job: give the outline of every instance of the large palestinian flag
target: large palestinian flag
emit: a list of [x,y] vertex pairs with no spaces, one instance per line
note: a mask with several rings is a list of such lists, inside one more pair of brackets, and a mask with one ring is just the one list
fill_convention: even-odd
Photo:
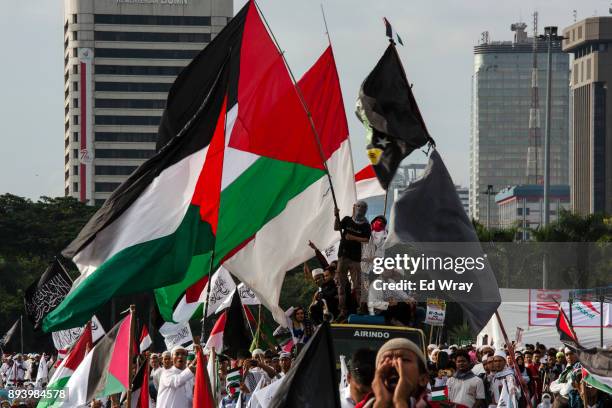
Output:
[[125,391],[130,387],[129,372],[130,367],[129,360],[131,313],[101,339],[99,343],[87,354],[65,386],[69,391],[68,399],[64,400],[62,407],[75,407],[84,405],[96,397],[108,396],[114,394],[119,394]]
[[[117,189],[64,252],[80,269],[81,275],[64,301],[45,318],[43,327],[46,331],[72,327],[84,322],[111,297],[158,288],[155,295],[164,320],[172,320],[173,308],[185,294],[185,290],[229,258],[228,269],[255,291],[268,307],[277,307],[284,272],[309,257],[308,239],[330,244],[338,233],[333,233],[333,204],[323,160],[307,114],[288,72],[281,54],[272,41],[253,2],[249,2],[179,76],[171,89],[159,132],[159,151]],[[354,199],[353,173],[346,122],[333,58],[330,49],[300,83],[321,140],[321,148],[331,174],[340,208],[348,213]]]
[[62,404],[59,391],[65,390],[68,382],[75,371],[81,363],[92,346],[92,334],[91,323],[86,325],[81,335],[73,347],[62,361],[55,371],[48,384],[46,389],[50,391],[58,390],[57,397],[53,394],[51,397],[42,399],[37,403],[37,408],[55,407]]
[[[279,51],[269,37],[255,9],[251,6],[245,25],[240,60],[240,74],[238,80],[238,103],[228,109],[226,129],[227,144],[224,155],[215,259],[253,291],[266,307],[273,311],[277,319],[285,320],[283,312],[277,305],[285,272],[311,257],[311,250],[305,243],[314,239],[325,247],[338,239],[338,233],[334,231],[333,198],[313,132],[297,92],[291,81]],[[338,77],[332,51],[329,47],[297,84],[310,111],[318,134],[341,212],[348,215],[355,200],[354,176],[346,121]],[[165,319],[172,317],[172,307],[181,299],[189,285],[201,278],[202,269],[191,269],[183,282],[155,291],[159,307]]]

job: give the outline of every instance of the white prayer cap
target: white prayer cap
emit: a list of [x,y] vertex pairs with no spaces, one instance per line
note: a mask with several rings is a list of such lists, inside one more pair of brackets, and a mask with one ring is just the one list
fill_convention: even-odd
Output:
[[259,349],[254,349],[252,352],[252,357],[254,358],[258,355],[263,355],[265,354],[263,350]]
[[173,347],[171,351],[172,356],[174,356],[176,352],[181,351],[187,351],[186,348],[180,345],[176,345],[178,346]]
[[484,355],[482,358],[482,363],[485,364],[488,360],[489,359],[488,355]]
[[280,359],[287,358],[287,359],[291,359],[292,357],[291,353],[287,352],[281,352],[279,356]]
[[507,356],[505,351],[501,349],[495,350],[494,357],[500,357],[504,359],[506,359]]
[[569,353],[574,351],[570,348],[568,347],[567,347],[564,348],[564,353]]
[[323,275],[324,273],[324,272],[322,268],[315,268],[317,269],[313,269],[311,273],[312,273],[312,277],[314,278],[319,275]]
[[166,356],[170,356],[173,354],[169,351],[164,351],[161,355],[162,359],[163,358]]
[[437,348],[438,347],[434,344],[430,344],[427,346],[427,350],[430,352]]

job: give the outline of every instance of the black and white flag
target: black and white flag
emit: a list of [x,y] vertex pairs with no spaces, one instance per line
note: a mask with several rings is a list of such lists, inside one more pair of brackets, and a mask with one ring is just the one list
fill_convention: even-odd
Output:
[[7,345],[11,342],[17,331],[17,330],[20,320],[18,319],[0,340],[0,348],[5,349]]
[[25,307],[28,318],[33,325],[35,330],[38,330],[45,316],[58,306],[68,294],[72,286],[72,280],[56,257],[39,279],[27,288],[25,292],[24,299]]

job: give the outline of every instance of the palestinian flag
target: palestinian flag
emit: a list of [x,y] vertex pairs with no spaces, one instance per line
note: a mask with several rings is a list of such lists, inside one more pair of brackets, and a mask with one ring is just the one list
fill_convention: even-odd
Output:
[[[276,308],[285,271],[310,257],[310,250],[304,243],[315,237],[325,243],[331,243],[337,234],[333,230],[333,203],[323,161],[307,115],[280,52],[274,44],[259,15],[254,2],[249,1],[204,50],[183,70],[171,88],[159,132],[159,152],[144,164],[115,191],[64,252],[80,269],[81,275],[62,304],[45,318],[43,327],[46,331],[78,326],[113,296],[146,291],[157,287],[156,298],[163,320],[171,321],[174,307],[185,294],[185,290],[228,259],[226,266],[272,308]],[[299,83],[320,136],[323,154],[332,177],[340,209],[349,212],[354,200],[353,172],[346,123],[337,76],[330,49],[317,66]]]
[[152,344],[152,340],[150,336],[146,325],[143,325],[140,338],[139,341],[139,350],[141,353],[149,349]]
[[[74,346],[56,369],[46,388],[48,390],[60,390],[65,389],[66,385],[73,374],[93,345],[92,337],[91,322],[86,327]],[[59,400],[56,404],[55,398],[44,398],[39,401],[37,408],[55,407],[62,404]]]
[[62,406],[73,407],[80,406],[90,402],[93,398],[126,392],[130,385],[129,378],[129,361],[131,314],[130,314],[109,331],[83,360],[65,386],[70,390],[68,400],[64,401]]
[[432,387],[431,392],[431,401],[444,401],[448,400],[448,389],[445,385],[440,387]]
[[147,359],[141,365],[133,379],[131,387],[132,391],[131,396],[131,408],[148,408],[152,406],[149,394],[149,369],[148,371],[149,364]]
[[579,344],[577,337],[573,328],[569,322],[561,305],[562,304],[558,304],[559,313],[557,318],[556,323],[557,330],[560,336],[560,340],[565,344],[571,345],[575,346]]
[[361,200],[375,196],[385,195],[386,191],[382,187],[377,178],[373,165],[369,164],[355,174],[355,179],[357,199]]
[[582,380],[593,387],[612,395],[612,350],[599,348],[592,348],[588,349],[571,347],[576,353],[582,367]]

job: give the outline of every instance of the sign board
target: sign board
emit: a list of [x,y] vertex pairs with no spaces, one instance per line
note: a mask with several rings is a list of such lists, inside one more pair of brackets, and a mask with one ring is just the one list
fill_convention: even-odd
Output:
[[388,340],[394,338],[406,338],[412,341],[425,353],[425,345],[424,334],[420,329],[392,326],[353,324],[331,324],[332,338],[337,368],[341,367],[339,356],[344,355],[349,360],[357,349],[368,348],[376,351]]
[[436,299],[427,299],[427,307],[425,323],[434,326],[443,326],[445,318],[446,305],[444,300]]
[[[529,326],[555,326],[558,315],[558,302],[561,304],[566,315],[570,318],[570,307],[568,302],[570,290],[566,289],[555,290],[553,289],[529,289]],[[575,300],[572,302],[571,319],[573,327],[600,327],[603,312],[603,327],[612,327],[612,322],[609,303],[603,303],[603,308],[601,302]]]

